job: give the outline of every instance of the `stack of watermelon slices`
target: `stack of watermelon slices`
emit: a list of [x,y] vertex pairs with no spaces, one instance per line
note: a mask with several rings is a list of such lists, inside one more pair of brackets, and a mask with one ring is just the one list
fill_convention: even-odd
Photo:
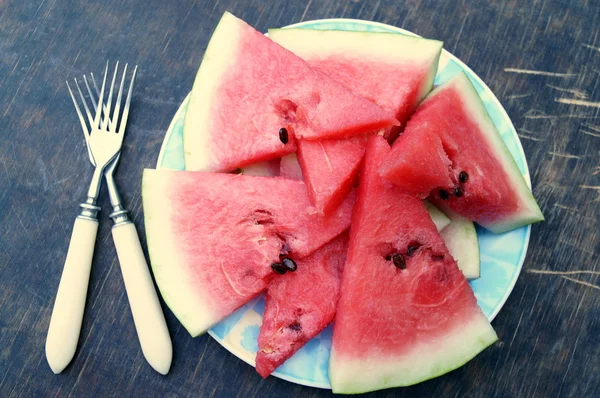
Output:
[[[544,218],[467,78],[462,75],[431,91],[442,43],[395,34],[288,29],[269,31],[271,40],[229,13],[225,13],[212,36],[194,84],[184,123],[185,172],[146,170],[143,179],[143,200],[150,257],[155,279],[167,304],[193,337],[202,333],[257,295],[266,292],[266,306],[258,340],[256,369],[264,378],[334,320],[330,378],[334,392],[355,393],[418,383],[461,366],[496,340],[496,335],[478,306],[466,279],[479,277],[479,254],[473,220],[498,233]],[[427,198],[443,209],[447,216],[423,199]]]

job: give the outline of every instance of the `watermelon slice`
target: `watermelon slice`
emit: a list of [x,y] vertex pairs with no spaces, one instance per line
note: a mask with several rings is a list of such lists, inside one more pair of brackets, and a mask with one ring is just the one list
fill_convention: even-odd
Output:
[[299,141],[297,155],[312,204],[326,215],[330,214],[347,196],[354,185],[360,166],[360,162],[364,154],[367,137],[364,135],[343,140],[313,141]]
[[384,180],[378,174],[377,169],[381,160],[389,153],[390,147],[382,137],[374,136],[368,144],[352,222],[347,260],[344,266],[340,297],[334,324],[329,374],[333,391],[337,393],[358,393],[393,387],[411,385],[444,374],[464,364],[496,340],[496,334],[477,304],[474,294],[440,237],[421,200]]
[[[395,142],[392,150],[381,165],[380,172],[384,177],[407,190],[423,195],[431,191],[434,202],[439,201],[461,215],[496,233],[504,232],[545,219],[512,157],[495,127],[477,93],[466,75],[461,72],[451,80],[433,90],[423,102],[410,121],[401,137]],[[422,142],[429,143],[423,147]]]
[[467,279],[472,280],[480,277],[480,256],[478,236],[473,222],[445,208],[444,210],[451,221],[448,225],[441,230],[440,234],[453,258],[456,260],[459,268],[463,273]]
[[[307,61],[313,67],[321,71],[387,110],[393,112],[401,123],[405,122],[420,102],[431,89],[442,47],[442,42],[392,33],[377,33],[299,29],[270,29],[269,36],[275,41]],[[316,143],[303,140],[297,142],[299,159],[313,204],[327,214],[347,195],[357,175],[364,152],[358,145],[366,143],[366,136],[363,140],[354,142],[332,140]],[[391,141],[396,137],[399,129],[388,129],[386,135]]]
[[339,138],[366,133],[381,128],[388,128],[398,123],[393,114],[382,109],[321,73],[310,68],[306,62],[297,57],[231,14],[226,11],[211,38],[195,80],[185,118],[183,140],[186,170],[228,171],[263,160],[275,158],[295,151],[295,138],[317,139],[326,138]]
[[280,178],[252,176],[237,174],[144,170],[142,191],[148,247],[154,276],[166,303],[192,336],[199,335],[265,289],[269,281],[275,276],[270,264],[278,261],[281,253],[295,260],[308,256],[349,227],[354,197],[350,197],[326,220],[309,203],[306,187],[303,182]]
[[318,250],[310,256],[297,261],[297,270],[274,279],[268,287],[263,321],[258,338],[258,351],[256,357],[256,371],[265,378],[307,342],[318,334],[333,320],[339,295],[342,268],[346,257],[348,236],[343,234]]

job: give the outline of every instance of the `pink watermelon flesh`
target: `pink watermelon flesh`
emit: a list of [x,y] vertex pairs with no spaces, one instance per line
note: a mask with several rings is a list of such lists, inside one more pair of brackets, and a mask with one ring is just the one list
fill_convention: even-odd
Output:
[[[282,156],[295,150],[295,138],[316,139],[348,137],[399,124],[392,113],[384,110],[318,71],[311,68],[306,62],[280,46],[241,20],[226,12],[212,36],[196,78],[187,110],[184,128],[184,148],[186,168],[191,170],[227,171],[260,161]],[[280,139],[280,131],[284,127],[288,133],[287,144]]]
[[[381,178],[377,171],[380,161],[389,153],[390,147],[382,137],[374,136],[369,140],[358,192],[358,196],[353,215],[347,261],[344,266],[340,297],[334,325],[329,375],[334,392],[357,393],[398,386],[409,385],[443,374],[462,365],[498,338],[478,305],[471,289],[440,237],[421,200]],[[400,267],[394,265],[394,255],[401,255],[404,262]]]
[[279,174],[281,177],[300,181],[304,180],[301,168],[298,162],[297,155],[294,153],[285,156],[281,158]]
[[[401,137],[395,142],[391,151],[381,165],[380,172],[385,178],[403,188],[422,195],[431,192],[433,202],[440,201],[457,213],[495,232],[504,232],[524,225],[543,220],[543,216],[513,159],[488,115],[475,90],[466,75],[461,74],[437,88],[427,97],[411,119]],[[466,172],[469,179],[465,182],[459,181],[460,172]],[[422,141],[427,141],[428,145],[417,145]]]
[[[383,161],[380,168],[380,173],[391,181],[402,187],[404,191],[416,194],[422,198],[427,197],[433,186],[451,191],[454,184],[450,177],[452,169],[452,163],[443,148],[441,140],[436,130],[431,129],[427,122],[420,123],[418,117],[408,122],[410,130],[401,135],[395,142],[389,158]],[[398,154],[395,158],[391,157]]]
[[177,317],[193,336],[200,334],[265,289],[269,281],[275,275],[270,265],[278,260],[281,253],[295,260],[308,256],[349,227],[354,195],[350,196],[327,220],[310,205],[304,182],[280,178],[214,173],[145,170],[143,178],[143,199],[148,246],[155,278],[165,300]]
[[359,171],[361,161],[364,153],[367,136],[363,135],[343,140],[315,141],[298,140],[298,158],[307,187],[311,203],[326,215],[330,214],[346,198],[353,186]]
[[[404,124],[419,103],[430,90],[436,72],[441,46],[440,42],[396,34],[310,30],[306,29],[273,29],[268,32],[272,39],[305,60],[312,66],[388,111],[393,112],[400,123]],[[350,190],[358,173],[365,148],[357,148],[358,143],[366,143],[366,137],[359,141],[353,142],[330,140],[317,144],[303,140],[297,142],[298,156],[309,191],[312,203],[326,214],[336,207]],[[392,141],[397,135],[400,128],[386,129],[386,137]]]
[[297,261],[297,270],[273,279],[268,286],[265,309],[258,339],[258,351],[256,357],[256,370],[264,379],[289,358],[307,342],[318,334],[333,320],[339,295],[341,274],[346,255],[348,238],[347,234],[343,234],[309,256]]

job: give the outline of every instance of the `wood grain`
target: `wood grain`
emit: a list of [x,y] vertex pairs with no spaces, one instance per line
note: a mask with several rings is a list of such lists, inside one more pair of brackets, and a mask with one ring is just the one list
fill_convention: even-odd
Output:
[[[107,211],[102,212],[84,324],[76,358],[61,376],[52,375],[44,356],[44,342],[71,228],[91,172],[81,134],[64,82],[89,71],[99,73],[106,59],[140,64],[118,180],[143,240],[144,234],[140,195],[141,169],[154,166],[166,128],[177,108],[190,89],[208,39],[222,13],[227,9],[261,30],[306,20],[334,17],[369,19],[395,25],[445,42],[445,47],[471,66],[494,91],[510,115],[520,135],[529,163],[535,193],[545,214],[547,222],[534,226],[525,268],[503,310],[493,323],[501,340],[458,371],[416,386],[381,392],[371,396],[573,396],[597,396],[600,386],[600,210],[600,3],[594,0],[424,1],[363,0],[290,2],[253,0],[181,1],[110,0],[93,2],[0,0],[0,226],[0,396],[200,396],[204,397],[329,396],[330,392],[298,386],[275,378],[262,380],[254,371],[206,336],[192,340],[165,306],[175,354],[171,372],[166,378],[155,373],[145,362],[139,348],[113,246]],[[100,205],[108,209],[107,195],[103,190]]]

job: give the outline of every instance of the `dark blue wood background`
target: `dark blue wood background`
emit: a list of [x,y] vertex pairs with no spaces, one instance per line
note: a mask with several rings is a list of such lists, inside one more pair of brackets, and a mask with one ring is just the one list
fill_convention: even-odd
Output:
[[[249,0],[191,1],[118,1],[0,0],[0,396],[219,396],[328,396],[331,392],[298,386],[272,377],[263,381],[250,366],[237,359],[208,336],[192,339],[165,307],[175,353],[170,375],[162,378],[146,364],[138,345],[110,232],[107,211],[102,212],[86,312],[78,351],[72,364],[60,375],[52,375],[44,357],[44,341],[77,206],[83,198],[92,172],[65,81],[89,72],[100,73],[107,59],[140,64],[118,180],[142,237],[144,233],[140,194],[141,169],[155,165],[163,136],[177,108],[190,89],[209,37],[224,10],[229,10],[261,30],[306,20],[335,17],[368,19],[398,26],[431,38],[443,40],[446,48],[472,67],[499,97],[519,132],[529,161],[535,194],[548,220],[534,227],[525,267],[509,300],[493,323],[501,340],[458,371],[413,387],[380,392],[380,396],[597,396],[600,386],[600,292],[598,274],[566,272],[597,270],[600,260],[599,216],[600,188],[600,5],[598,1],[517,0],[507,1],[332,1],[293,2]],[[104,190],[100,204],[107,210],[108,203]]]

